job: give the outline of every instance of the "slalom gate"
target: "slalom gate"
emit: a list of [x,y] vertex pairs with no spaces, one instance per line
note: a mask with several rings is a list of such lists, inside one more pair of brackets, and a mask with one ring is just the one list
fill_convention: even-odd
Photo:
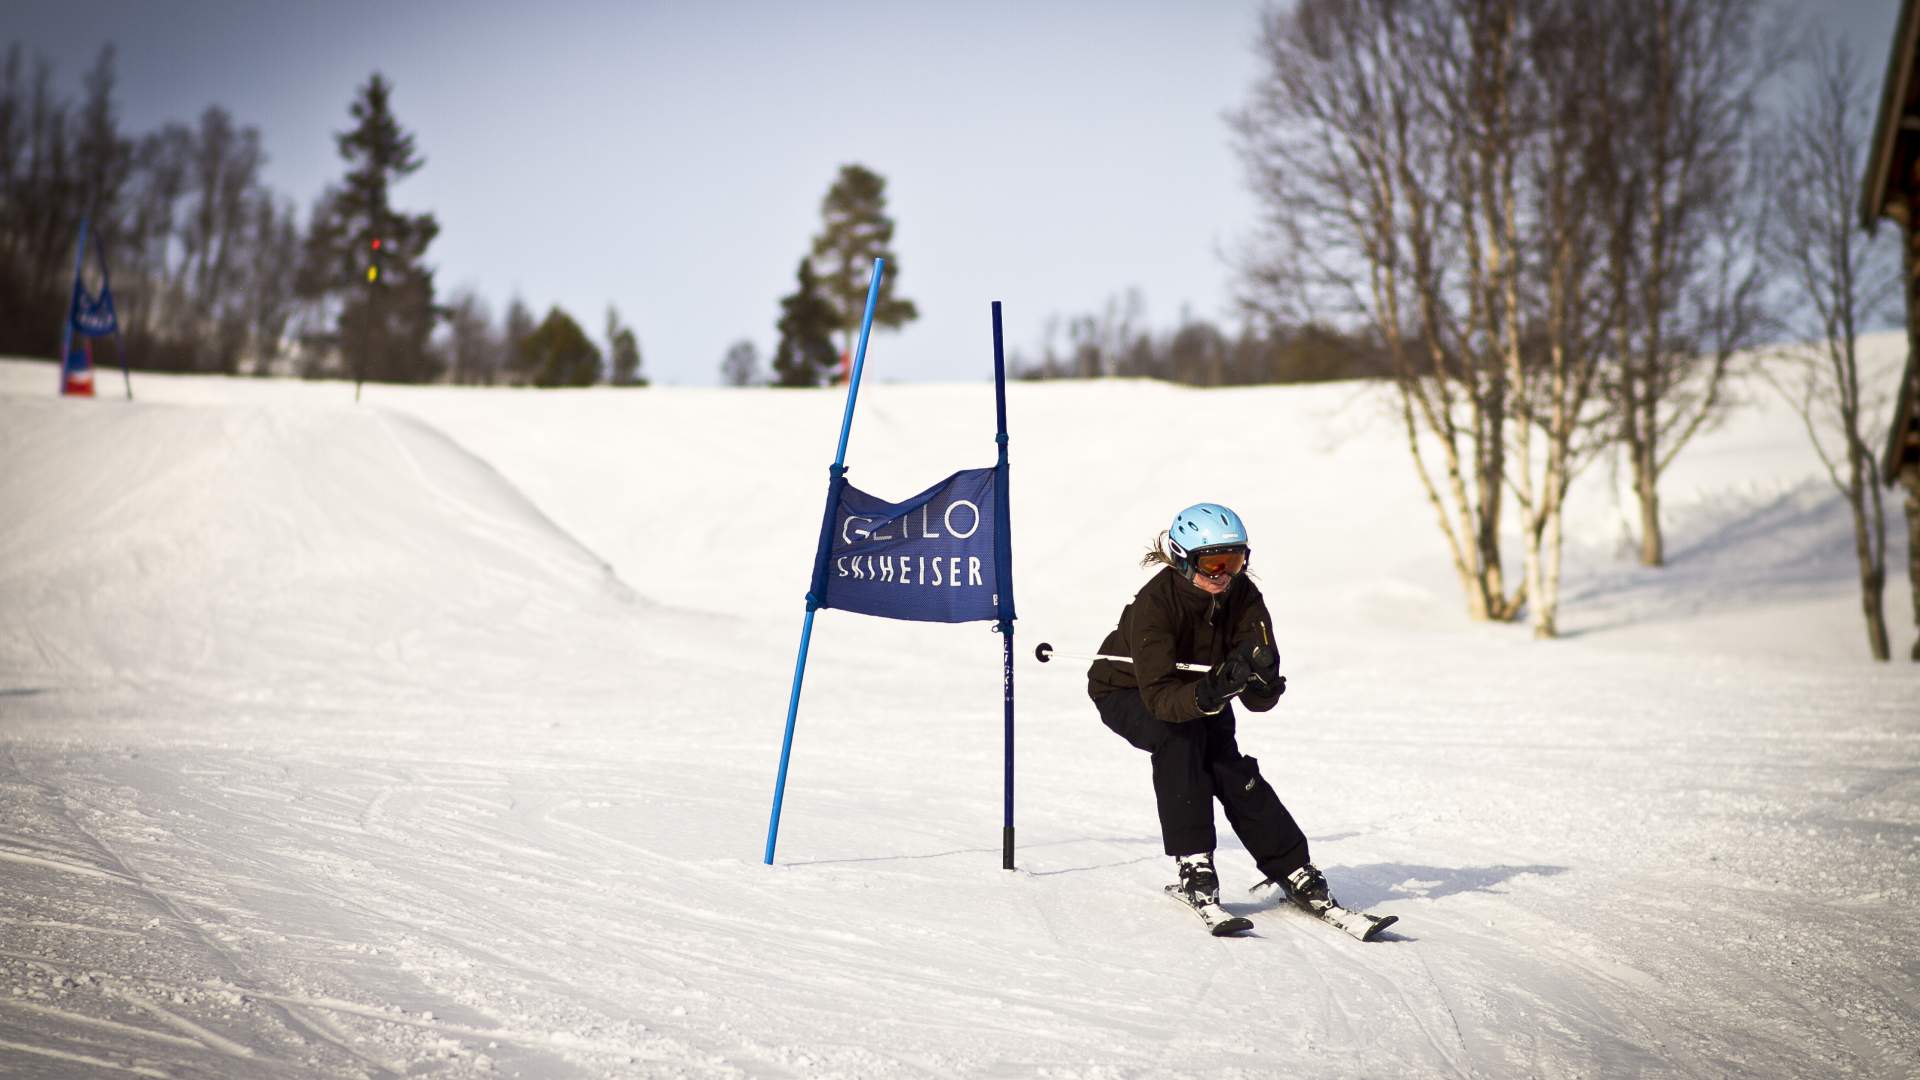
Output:
[[94,395],[93,339],[112,336],[121,360],[127,399],[133,398],[124,350],[118,347],[119,331],[103,242],[97,232],[92,233],[100,270],[101,288],[96,295],[85,288],[83,272],[89,234],[89,220],[83,217],[80,224],[70,302],[62,330],[61,359],[61,395],[90,397]]
[[885,267],[883,259],[876,259],[848,384],[845,408],[815,557],[787,715],[763,862],[773,864],[801,690],[815,614],[820,608],[835,608],[884,618],[937,622],[991,621],[1002,638],[1004,738],[1003,869],[1014,869],[1014,765],[1013,600],[1008,483],[1008,441],[1005,402],[1005,371],[1000,302],[992,302],[998,457],[994,467],[958,471],[902,502],[887,502],[851,486],[846,479],[845,455],[870,333]]

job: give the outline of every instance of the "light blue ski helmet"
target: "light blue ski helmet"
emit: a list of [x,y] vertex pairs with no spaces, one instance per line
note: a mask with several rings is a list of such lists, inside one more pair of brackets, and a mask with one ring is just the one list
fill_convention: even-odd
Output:
[[1199,503],[1182,510],[1173,520],[1168,532],[1170,550],[1183,569],[1191,565],[1192,558],[1197,554],[1216,549],[1249,549],[1249,539],[1243,520],[1231,509],[1217,503]]

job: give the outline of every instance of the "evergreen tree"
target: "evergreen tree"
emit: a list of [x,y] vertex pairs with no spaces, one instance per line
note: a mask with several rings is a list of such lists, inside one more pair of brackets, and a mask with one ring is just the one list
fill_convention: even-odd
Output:
[[782,314],[777,326],[781,338],[772,362],[777,385],[785,387],[808,387],[820,385],[823,378],[831,375],[839,361],[831,339],[838,322],[833,305],[822,293],[810,259],[803,258],[797,270],[797,290],[780,301]]
[[599,380],[603,356],[576,322],[556,305],[523,344],[523,350],[532,362],[534,385],[545,388],[568,386],[590,386]]
[[358,379],[410,382],[429,381],[440,374],[440,360],[427,345],[438,313],[434,303],[433,272],[422,260],[440,228],[432,213],[408,214],[394,210],[390,200],[391,187],[423,166],[412,135],[401,128],[391,109],[392,86],[376,72],[361,89],[350,110],[356,126],[335,136],[340,154],[351,166],[342,184],[330,190],[322,213],[316,215],[309,241],[309,256],[317,261],[309,282],[325,297],[339,299],[339,342]]
[[895,224],[886,212],[885,179],[858,164],[844,165],[822,203],[823,230],[812,242],[812,256],[820,262],[823,291],[834,312],[836,326],[843,332],[843,351],[850,356],[866,303],[874,258],[884,258],[887,263],[875,309],[874,325],[896,329],[918,317],[913,301],[895,296],[901,267],[890,247]]
[[616,309],[609,305],[606,327],[609,349],[609,381],[616,386],[645,386],[649,383],[640,373],[642,358],[637,339],[631,327],[623,325]]

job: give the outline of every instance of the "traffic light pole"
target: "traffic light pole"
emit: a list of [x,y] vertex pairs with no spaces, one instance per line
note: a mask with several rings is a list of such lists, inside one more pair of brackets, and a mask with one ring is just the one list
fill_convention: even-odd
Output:
[[379,262],[382,251],[382,240],[377,236],[370,238],[370,254],[366,278],[368,290],[363,317],[364,324],[362,348],[356,358],[355,367],[356,375],[355,402],[359,403],[365,374],[366,357],[373,347],[375,319],[375,308],[378,294]]

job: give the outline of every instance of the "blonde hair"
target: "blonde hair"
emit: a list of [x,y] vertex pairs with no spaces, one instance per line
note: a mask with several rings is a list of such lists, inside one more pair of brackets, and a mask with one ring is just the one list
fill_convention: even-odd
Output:
[[1142,568],[1157,564],[1177,568],[1178,564],[1168,547],[1170,533],[1166,530],[1162,530],[1151,543],[1139,563]]

